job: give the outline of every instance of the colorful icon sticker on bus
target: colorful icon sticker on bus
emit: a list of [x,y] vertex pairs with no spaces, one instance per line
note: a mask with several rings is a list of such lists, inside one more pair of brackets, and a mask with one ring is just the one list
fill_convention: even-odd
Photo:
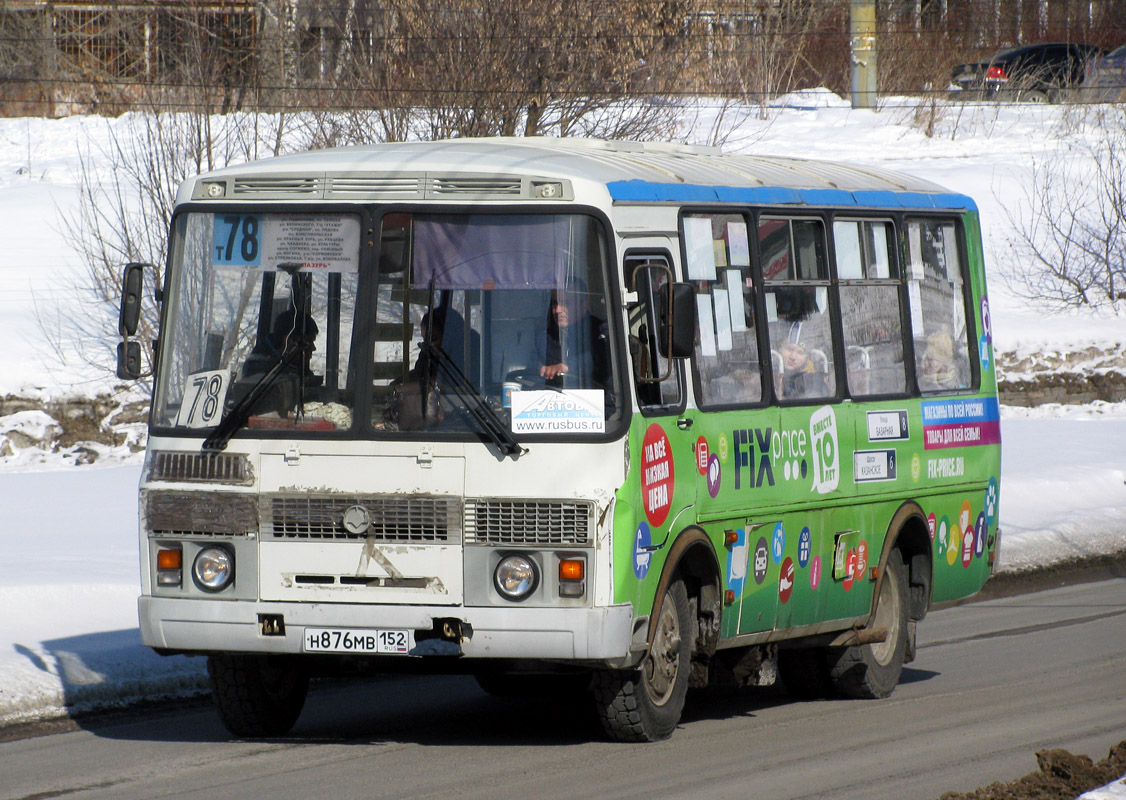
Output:
[[782,522],[778,522],[775,527],[773,532],[771,544],[771,551],[772,557],[775,563],[781,563],[785,548],[785,530]]
[[720,434],[718,442],[718,450],[720,459],[722,463],[727,463],[729,452],[729,443],[726,434]]
[[961,555],[963,567],[968,568],[972,562],[974,551],[974,544],[975,536],[974,529],[971,527],[964,531],[962,540]]
[[991,368],[991,347],[990,343],[984,334],[979,338],[979,354],[982,370],[988,372]]
[[636,577],[640,580],[644,579],[649,571],[652,555],[650,548],[652,544],[651,534],[649,525],[643,521],[639,525],[635,535],[634,570]]
[[938,524],[936,542],[939,553],[946,551],[948,544],[949,520],[945,515]]
[[959,525],[963,531],[969,530],[972,520],[972,511],[970,502],[967,500],[962,503],[958,520]]
[[820,555],[813,557],[810,563],[810,585],[812,590],[816,591],[819,587],[822,570],[822,560]]
[[717,456],[712,455],[709,461],[706,476],[708,493],[712,498],[716,498],[720,491],[722,483],[722,471],[720,461]]
[[991,343],[992,339],[991,330],[991,317],[989,307],[989,303],[987,297],[983,296],[980,303],[982,326],[982,338]]
[[851,548],[848,552],[845,558],[845,573],[842,580],[842,585],[845,591],[850,591],[853,585],[855,578],[858,559],[858,553],[857,548]]
[[956,524],[951,527],[949,544],[948,542],[946,553],[947,562],[950,566],[954,566],[957,562],[961,551],[962,533],[960,526]]
[[707,473],[709,461],[709,446],[705,437],[700,436],[695,444],[695,448],[697,468],[700,474],[704,475]]
[[788,556],[784,561],[781,566],[779,581],[779,599],[782,604],[787,603],[791,596],[794,585],[795,570],[793,561]]
[[988,525],[992,526],[996,518],[997,505],[998,499],[998,483],[996,477],[990,477],[985,493],[984,504],[984,512],[986,515]]
[[660,425],[652,423],[647,430],[643,440],[641,489],[643,506],[648,521],[654,527],[660,527],[667,519],[671,506],[674,484],[674,465],[670,443],[667,435]]
[[798,544],[798,562],[801,568],[805,568],[809,561],[812,549],[812,540],[810,528],[806,526],[800,532]]
[[861,539],[857,547],[857,559],[854,568],[854,574],[857,580],[862,580],[868,568],[869,553],[868,544],[865,539]]
[[927,526],[931,541],[935,542],[937,524],[936,515],[932,512],[927,517]]
[[736,598],[741,597],[746,577],[749,551],[749,543],[745,529],[741,528],[736,531],[738,537],[729,551],[727,567],[727,588],[733,592]]
[[981,557],[984,552],[986,541],[988,526],[984,511],[979,513],[975,527],[974,550],[975,557]]
[[753,567],[753,573],[756,584],[761,585],[764,581],[766,576],[769,563],[769,550],[767,542],[764,537],[760,537],[756,544],[753,556],[754,560]]

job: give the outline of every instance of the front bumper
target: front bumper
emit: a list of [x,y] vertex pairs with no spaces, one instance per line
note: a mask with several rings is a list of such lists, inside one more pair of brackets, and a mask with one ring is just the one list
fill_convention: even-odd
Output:
[[[460,644],[465,658],[601,661],[609,666],[624,666],[630,662],[634,617],[630,604],[593,608],[530,608],[407,606],[202,600],[140,596],[138,603],[142,642],[149,647],[182,652],[236,652],[301,653],[305,627],[432,630],[435,620],[460,619],[467,634]],[[258,615],[283,615],[285,636],[262,635]]]

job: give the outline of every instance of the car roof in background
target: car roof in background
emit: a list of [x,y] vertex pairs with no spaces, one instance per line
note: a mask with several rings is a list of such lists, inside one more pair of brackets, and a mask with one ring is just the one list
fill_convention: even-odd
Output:
[[1019,53],[1029,52],[1050,47],[1058,47],[1073,46],[1093,52],[1104,52],[1104,49],[1099,47],[1077,42],[1049,42],[1045,43],[1028,44],[1009,48],[997,52],[990,58],[995,59],[1006,58]]

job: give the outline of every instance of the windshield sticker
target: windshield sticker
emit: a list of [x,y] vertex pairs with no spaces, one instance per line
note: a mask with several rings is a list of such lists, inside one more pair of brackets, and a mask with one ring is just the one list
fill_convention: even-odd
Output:
[[512,430],[513,434],[562,433],[603,433],[605,429],[605,390],[592,390],[571,390],[515,391],[511,393]]
[[868,440],[872,442],[906,440],[910,438],[907,410],[891,410],[887,411],[867,411]]
[[854,479],[856,483],[888,481],[893,481],[897,479],[896,462],[896,450],[892,449],[880,450],[854,451]]
[[184,388],[183,397],[175,423],[177,427],[198,428],[208,427],[218,424],[221,418],[230,381],[230,370],[217,370],[194,373],[186,377]]
[[647,430],[643,441],[641,486],[643,505],[647,519],[653,527],[658,527],[664,523],[670,511],[675,477],[673,458],[670,443],[667,435],[660,425],[652,424]]
[[270,270],[351,273],[358,272],[361,225],[358,218],[350,215],[296,214],[221,214],[214,214],[212,260],[214,267],[255,268]]
[[967,398],[951,400],[926,401],[921,404],[923,418],[924,444],[925,449],[932,449],[1000,444],[1000,429],[999,406],[996,398]]

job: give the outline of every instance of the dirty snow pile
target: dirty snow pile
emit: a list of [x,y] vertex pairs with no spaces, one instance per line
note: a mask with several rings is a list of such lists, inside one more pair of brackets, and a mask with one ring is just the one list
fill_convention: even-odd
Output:
[[[74,287],[84,276],[76,254],[66,244],[65,220],[77,209],[80,152],[97,161],[111,130],[123,133],[129,120],[76,117],[62,120],[0,119],[0,262],[0,329],[7,332],[0,376],[0,686],[0,724],[203,690],[206,679],[202,659],[160,658],[141,646],[135,612],[139,592],[136,508],[143,426],[124,426],[114,444],[54,446],[59,420],[40,410],[12,409],[12,396],[41,398],[88,397],[113,390],[118,382],[90,362],[104,361],[114,344],[116,319]],[[1012,223],[1003,211],[1024,199],[1032,163],[1053,154],[1062,139],[1096,135],[1070,108],[1045,106],[951,109],[928,139],[907,110],[855,111],[837,96],[821,91],[791,96],[761,119],[756,108],[741,113],[704,106],[686,118],[685,140],[706,143],[721,131],[727,150],[858,162],[914,174],[975,198],[982,212],[987,261],[996,276],[1011,267]],[[1126,404],[1002,409],[1003,461],[1000,508],[1002,531],[1001,568],[1008,570],[1123,549],[1126,529]],[[1059,363],[1086,349],[1117,350],[1126,339],[1126,319],[1083,313],[1049,316],[1017,299],[1000,279],[989,284],[995,349],[1012,355],[1055,354]],[[106,314],[105,339],[67,339],[64,323],[68,315]],[[116,423],[108,416],[97,424],[109,430]],[[1124,795],[1092,794],[1092,800]]]

